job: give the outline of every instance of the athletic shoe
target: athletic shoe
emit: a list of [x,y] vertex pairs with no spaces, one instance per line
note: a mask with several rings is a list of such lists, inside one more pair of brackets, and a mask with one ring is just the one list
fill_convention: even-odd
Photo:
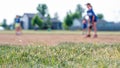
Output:
[[86,37],[90,37],[92,36],[88,34]]

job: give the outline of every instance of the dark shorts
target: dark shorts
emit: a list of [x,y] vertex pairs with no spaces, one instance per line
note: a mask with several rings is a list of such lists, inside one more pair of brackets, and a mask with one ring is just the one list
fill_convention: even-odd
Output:
[[83,29],[86,29],[87,28],[87,24],[83,24]]
[[97,19],[93,20],[95,21],[90,20],[90,23],[94,22],[97,23]]

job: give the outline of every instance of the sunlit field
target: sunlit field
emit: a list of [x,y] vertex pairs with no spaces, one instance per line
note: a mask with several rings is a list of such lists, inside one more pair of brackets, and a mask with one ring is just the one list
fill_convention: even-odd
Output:
[[46,46],[42,45],[36,46],[19,46],[13,45],[15,46],[5,45],[1,45],[0,48],[0,64],[2,68],[8,68],[6,67],[15,68],[119,68],[120,66],[120,44],[114,44],[110,45],[106,44],[101,44],[79,43],[78,44],[74,43],[62,43],[57,46]]
[[14,31],[1,31],[0,34],[0,68],[120,68],[120,32],[98,32],[98,38],[85,38],[81,31],[23,31],[23,34],[19,36],[16,36]]

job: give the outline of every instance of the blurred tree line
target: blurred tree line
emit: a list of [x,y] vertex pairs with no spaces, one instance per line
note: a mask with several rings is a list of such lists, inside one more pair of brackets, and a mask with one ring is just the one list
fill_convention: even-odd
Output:
[[[32,22],[33,26],[38,26],[39,28],[40,29],[45,28],[50,29],[52,25],[51,23],[51,19],[50,15],[48,11],[48,6],[45,4],[39,4],[36,9],[37,9],[38,13],[33,17]],[[79,3],[76,7],[76,8],[75,12],[71,12],[71,10],[68,11],[70,12],[67,12],[63,22],[63,25],[64,29],[69,29],[69,26],[70,28],[73,24],[73,20],[76,19],[81,19],[85,10]],[[97,14],[98,19],[103,19],[104,18],[103,14]],[[44,19],[43,20],[42,18],[47,18],[47,19],[45,22]],[[43,15],[41,16],[43,17],[41,18],[40,18],[39,14]]]
[[63,25],[65,29],[69,29],[69,26],[70,28],[73,24],[73,20],[76,19],[78,19],[82,18],[82,14],[84,13],[84,9],[79,3],[76,7],[76,8],[75,12],[72,13],[71,11],[67,12],[66,17],[65,17]]
[[9,25],[7,25],[7,20],[5,19],[4,18],[0,25],[2,27],[6,30],[7,30],[11,29],[9,27]]
[[[33,26],[37,26],[35,25],[39,26],[39,29],[41,29],[45,28],[50,29],[52,25],[51,24],[51,19],[50,15],[48,11],[48,6],[45,4],[39,4],[36,9],[37,9],[38,13],[36,14],[32,20],[32,22]],[[40,14],[42,18],[40,18],[39,14]],[[47,20],[44,20],[45,17]]]
[[7,24],[7,19],[3,19],[3,20],[0,25],[0,27],[3,27],[5,31],[6,30],[11,30],[15,27],[12,26],[15,24]]

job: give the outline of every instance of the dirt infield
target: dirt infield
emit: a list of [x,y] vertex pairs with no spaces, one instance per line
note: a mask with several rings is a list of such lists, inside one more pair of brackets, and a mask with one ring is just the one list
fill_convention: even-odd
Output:
[[120,35],[99,35],[99,37],[97,38],[91,38],[93,37],[89,38],[85,38],[83,35],[77,34],[26,34],[19,36],[17,36],[13,34],[0,34],[0,44],[8,44],[23,45],[36,44],[36,45],[40,44],[49,45],[56,45],[63,42],[73,42],[77,43],[81,42],[92,43],[105,43],[109,44],[114,43],[120,43]]

